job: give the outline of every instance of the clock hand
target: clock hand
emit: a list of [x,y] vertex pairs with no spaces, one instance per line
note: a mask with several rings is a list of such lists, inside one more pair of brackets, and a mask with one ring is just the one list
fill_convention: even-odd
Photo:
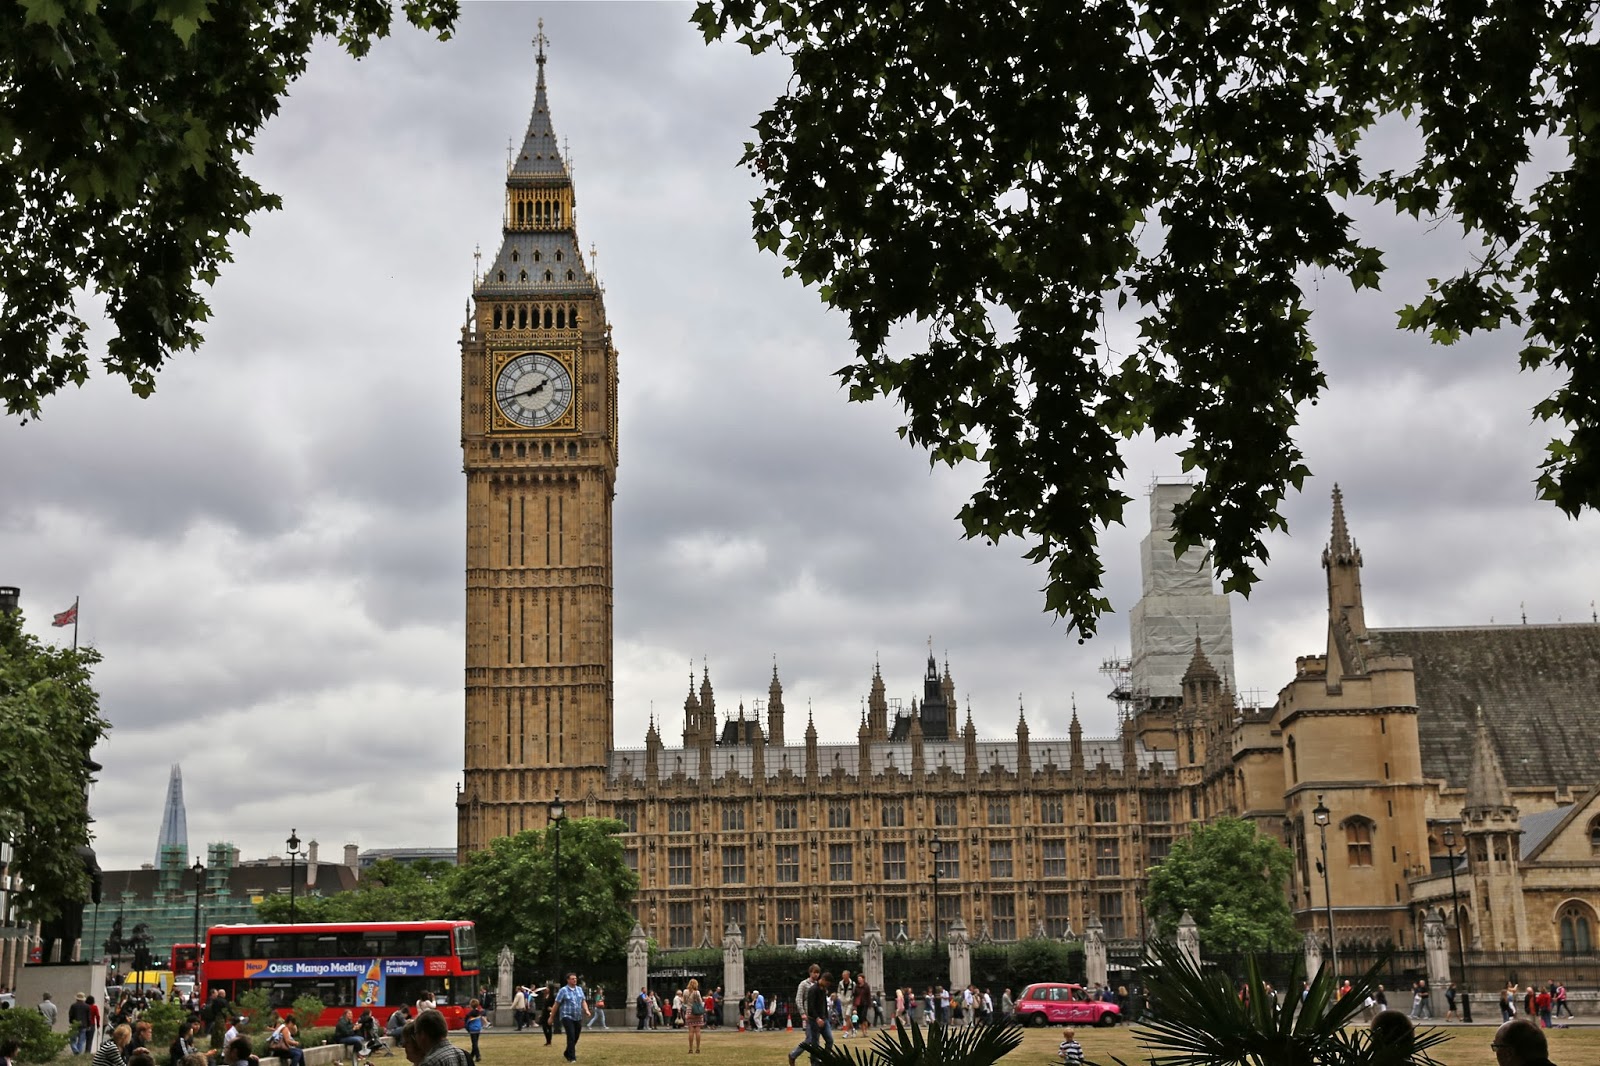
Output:
[[540,381],[538,384],[522,391],[511,394],[510,399],[516,399],[525,396],[531,396],[542,390],[549,384],[548,379]]

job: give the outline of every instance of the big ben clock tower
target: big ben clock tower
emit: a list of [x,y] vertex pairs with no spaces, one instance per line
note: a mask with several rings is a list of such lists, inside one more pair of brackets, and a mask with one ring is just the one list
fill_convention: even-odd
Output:
[[574,188],[552,128],[545,85],[545,45],[542,24],[536,43],[538,72],[533,110],[520,150],[507,166],[502,243],[492,264],[475,285],[470,320],[462,336],[462,444],[467,487],[465,729],[465,778],[458,799],[458,851],[463,857],[499,836],[546,825],[549,803],[558,793],[581,812],[602,793],[612,739],[612,504],[617,465],[616,426],[617,364],[600,288],[585,266],[576,231]]

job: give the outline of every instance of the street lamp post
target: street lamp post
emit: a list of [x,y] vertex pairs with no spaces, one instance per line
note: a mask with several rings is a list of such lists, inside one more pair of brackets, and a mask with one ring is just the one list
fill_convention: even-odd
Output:
[[928,846],[930,853],[933,857],[932,872],[932,928],[934,951],[934,956],[937,960],[939,941],[938,912],[939,892],[938,886],[939,880],[939,863],[944,843],[935,835],[930,840]]
[[[1461,1020],[1465,1023],[1472,1023],[1472,1017],[1468,992],[1468,983],[1464,957],[1464,931],[1461,924],[1459,902],[1457,890],[1455,853],[1454,848],[1456,841],[1453,826],[1446,826],[1443,835],[1443,840],[1446,846],[1449,859],[1452,900],[1452,916],[1456,931],[1457,962],[1461,975],[1459,993],[1461,1008]],[[1463,855],[1466,848],[1463,841]]]
[[[195,900],[193,933],[194,931],[193,943],[200,945],[200,921],[203,880],[206,869],[203,863],[197,858],[191,869],[195,875]],[[199,954],[203,957],[203,946]]]
[[291,835],[286,841],[290,866],[290,924],[296,924],[295,907],[296,877],[296,863],[298,856],[298,849],[301,842],[296,829],[292,828]]
[[564,985],[565,977],[560,972],[562,968],[560,944],[561,906],[561,882],[560,853],[562,824],[566,818],[565,806],[557,792],[549,807],[549,820],[555,827],[554,884],[554,925],[552,931],[552,950],[558,980]]
[[1332,965],[1336,984],[1339,976],[1338,956],[1330,889],[1326,835],[1331,813],[1324,803],[1322,794],[1318,794],[1318,805],[1313,810],[1314,820],[1319,829],[1321,854],[1319,867],[1324,883],[1325,905]]

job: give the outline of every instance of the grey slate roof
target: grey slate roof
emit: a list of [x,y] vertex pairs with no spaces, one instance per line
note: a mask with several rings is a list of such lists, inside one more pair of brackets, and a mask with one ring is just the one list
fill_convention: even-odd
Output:
[[1461,788],[1467,784],[1472,760],[1475,707],[1481,705],[1508,785],[1513,789],[1544,786],[1588,787],[1600,781],[1600,624],[1572,624],[1370,630],[1371,651],[1411,656],[1415,670],[1423,774]]
[[[498,255],[475,289],[475,295],[482,297],[502,297],[558,295],[592,290],[594,283],[587,270],[573,229],[552,231],[519,231],[505,233]],[[498,280],[503,272],[506,281]],[[544,280],[548,271],[551,280]]]
[[1561,823],[1572,807],[1568,805],[1524,816],[1519,819],[1519,826],[1522,832],[1520,837],[1519,858],[1527,858]]

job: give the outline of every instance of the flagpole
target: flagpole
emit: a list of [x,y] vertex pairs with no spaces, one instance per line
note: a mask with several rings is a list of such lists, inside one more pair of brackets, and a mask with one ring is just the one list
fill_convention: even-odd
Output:
[[75,653],[78,649],[78,639],[79,609],[80,597],[75,596],[73,612],[74,621],[73,622],[74,633],[73,638],[73,652]]

